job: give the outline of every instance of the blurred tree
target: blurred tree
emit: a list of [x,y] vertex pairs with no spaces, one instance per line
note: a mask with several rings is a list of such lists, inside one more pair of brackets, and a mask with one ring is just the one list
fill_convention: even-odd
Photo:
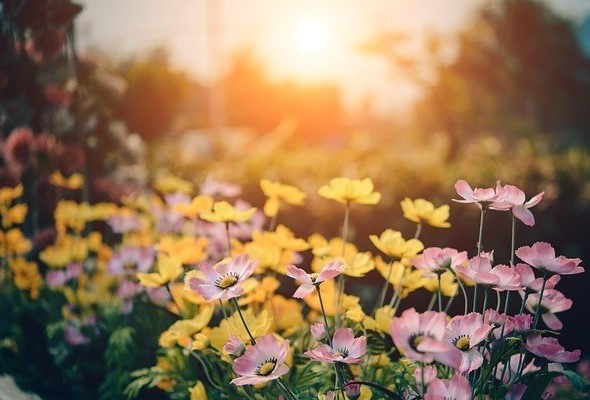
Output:
[[121,119],[126,122],[131,130],[137,132],[144,138],[149,140],[165,133],[171,126],[180,109],[191,94],[198,88],[197,84],[184,73],[175,70],[170,66],[164,51],[156,48],[145,60],[134,60],[123,66],[122,73],[127,82],[127,90],[121,101],[118,112]]

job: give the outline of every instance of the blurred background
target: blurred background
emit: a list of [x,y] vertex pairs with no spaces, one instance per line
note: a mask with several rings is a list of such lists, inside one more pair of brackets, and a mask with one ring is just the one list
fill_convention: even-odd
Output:
[[[310,195],[304,208],[281,214],[281,221],[303,238],[314,232],[334,237],[339,232],[343,211],[315,195],[318,187],[334,176],[371,177],[383,197],[379,206],[352,208],[352,239],[363,250],[374,251],[367,236],[391,227],[413,236],[413,224],[403,220],[399,202],[405,197],[424,197],[438,204],[451,203],[451,230],[425,228],[422,238],[427,246],[452,246],[476,252],[478,209],[452,202],[454,181],[464,178],[476,186],[493,186],[497,180],[522,187],[529,197],[544,190],[546,199],[533,210],[538,223],[532,228],[517,226],[517,247],[539,240],[551,242],[560,254],[590,260],[590,24],[589,0],[444,0],[315,1],[267,0],[86,0],[78,2],[83,8],[67,31],[68,53],[45,74],[37,75],[43,91],[29,96],[28,101],[41,106],[21,111],[14,86],[27,83],[0,75],[3,105],[0,126],[4,136],[26,121],[37,131],[48,130],[68,144],[60,160],[65,172],[83,168],[88,180],[84,195],[91,199],[113,201],[164,174],[172,173],[200,185],[208,179],[242,184],[245,199],[260,206],[264,203],[258,180],[268,178],[299,186]],[[562,279],[561,288],[575,303],[563,316],[562,345],[589,353],[590,343],[579,323],[587,309],[590,274]],[[495,249],[497,262],[507,262],[510,242],[510,217],[493,212],[485,225],[484,248]],[[33,42],[42,58],[67,38],[48,29]],[[43,191],[41,204],[53,204],[52,191]],[[376,287],[381,284],[377,272],[366,279]]]

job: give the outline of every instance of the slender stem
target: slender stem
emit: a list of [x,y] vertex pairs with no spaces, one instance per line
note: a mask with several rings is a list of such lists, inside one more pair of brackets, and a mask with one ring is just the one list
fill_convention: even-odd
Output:
[[226,222],[225,225],[226,229],[227,247],[228,258],[229,256],[231,259],[231,241],[229,227],[230,222]]
[[437,293],[435,292],[432,293],[431,299],[428,306],[427,311],[433,310],[432,309],[436,301],[437,295]]
[[489,290],[488,287],[484,286],[484,299],[483,303],[482,314],[486,314],[485,313],[487,307],[488,295]]
[[348,238],[349,225],[350,211],[350,203],[346,201],[344,219],[342,231],[342,242],[343,242],[341,254],[343,257],[345,252],[345,248]]
[[477,308],[476,310],[477,304],[478,286],[479,286],[476,282],[474,286],[473,304],[472,310],[473,312],[477,312]]
[[450,297],[447,303],[447,304],[444,309],[445,313],[448,313],[449,310],[454,301],[455,297],[456,299],[456,293],[454,296]]
[[459,277],[457,275],[454,270],[450,269],[449,269],[454,276],[462,291],[464,299],[464,315],[467,315],[468,307],[468,297],[463,283]]
[[532,329],[536,329],[538,322],[538,321],[540,314],[542,299],[544,294],[547,278],[547,271],[545,268],[543,271],[543,281],[541,290],[539,294],[539,298],[535,312],[534,320]]
[[246,322],[242,314],[239,306],[235,298],[232,298],[231,300],[235,307],[239,315],[245,329],[247,333],[250,338],[252,345],[255,345],[256,343],[255,339],[252,334],[248,327]]
[[[345,209],[343,226],[342,231],[342,243],[341,256],[344,261],[346,247],[348,236],[349,227],[350,209],[350,203],[347,201],[345,205]],[[340,321],[339,317],[340,311],[340,304],[342,295],[344,291],[345,281],[344,273],[338,277],[338,292],[336,298],[336,304],[335,311],[336,309],[335,318],[336,326],[338,326]]]
[[422,224],[421,223],[417,223],[416,231],[415,232],[414,239],[418,239],[421,233],[422,228]]
[[438,277],[438,292],[437,290],[438,296],[438,306],[439,312],[442,312],[442,298],[441,279],[441,275],[439,272]]
[[485,206],[482,206],[480,217],[479,232],[477,246],[477,255],[479,256],[483,250],[483,242],[482,244],[483,238],[483,229],[485,212],[486,212]]
[[528,298],[529,294],[529,293],[527,289],[525,289],[525,293],[522,300],[520,309],[519,314],[522,314],[524,310],[525,304]]
[[316,291],[317,291],[320,304],[322,312],[323,319],[326,332],[330,346],[332,346],[332,337],[327,319],[327,318],[322,297],[319,285],[316,286]]
[[277,380],[277,384],[281,389],[286,396],[294,400],[298,400],[298,397],[293,391],[282,379],[283,378],[278,378]]
[[224,319],[227,319],[228,318],[227,314],[223,305],[223,303],[221,299],[218,300],[220,308],[224,317]]
[[[501,301],[500,292],[496,290],[495,289],[496,295],[496,303],[497,301],[496,308],[496,312],[500,312],[499,311],[501,305]],[[509,290],[508,293],[510,293]]]
[[[515,219],[514,215],[512,215],[511,220],[511,247],[510,262],[510,266],[513,267],[514,265],[515,243],[515,236],[516,226]],[[507,291],[504,308],[504,314],[507,314],[508,312],[510,296],[511,296],[511,291]]]
[[277,212],[271,219],[269,225],[269,231],[275,231],[277,225],[278,217],[278,210]]
[[383,306],[387,291],[387,289],[390,283],[389,281],[392,272],[394,259],[392,258],[388,265],[388,271],[386,279],[381,290],[380,295],[377,302],[376,303],[373,311],[374,311],[379,307]]

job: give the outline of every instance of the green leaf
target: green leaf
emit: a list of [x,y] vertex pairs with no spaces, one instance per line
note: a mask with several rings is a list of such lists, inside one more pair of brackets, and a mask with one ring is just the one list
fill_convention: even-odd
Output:
[[570,381],[574,386],[575,388],[584,393],[590,393],[590,382],[587,381],[578,374],[575,372],[571,370],[564,370],[563,373]]

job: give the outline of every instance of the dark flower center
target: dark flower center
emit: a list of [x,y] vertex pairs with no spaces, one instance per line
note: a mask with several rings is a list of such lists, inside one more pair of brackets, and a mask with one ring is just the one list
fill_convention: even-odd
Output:
[[258,375],[263,376],[267,376],[271,374],[274,370],[277,363],[277,359],[273,357],[269,359],[264,362],[256,369],[255,374]]

